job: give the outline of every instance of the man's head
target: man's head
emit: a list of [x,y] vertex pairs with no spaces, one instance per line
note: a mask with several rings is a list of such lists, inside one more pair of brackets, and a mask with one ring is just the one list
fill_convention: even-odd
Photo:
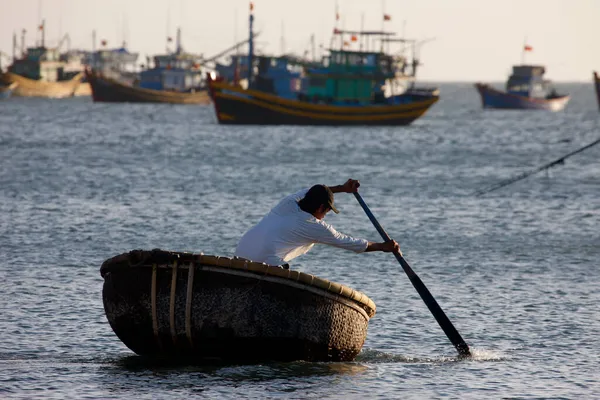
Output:
[[332,210],[336,213],[340,213],[334,205],[334,195],[330,188],[325,185],[319,184],[320,185],[315,185],[309,189],[304,198],[299,201],[299,205],[302,210],[311,214],[317,219],[321,219],[326,215],[329,210]]

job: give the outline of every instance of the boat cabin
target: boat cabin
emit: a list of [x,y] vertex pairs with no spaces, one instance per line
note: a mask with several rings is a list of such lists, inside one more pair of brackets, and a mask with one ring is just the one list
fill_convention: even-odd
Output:
[[199,63],[199,59],[192,55],[182,53],[176,54],[154,56],[154,67],[141,72],[138,86],[142,88],[157,90],[166,90],[184,92],[200,89],[203,85],[204,79]]
[[256,90],[277,95],[284,98],[296,98],[301,85],[302,66],[291,63],[286,57],[255,56],[257,68],[257,72],[251,85],[250,88]]
[[512,72],[506,84],[506,88],[507,92],[516,95],[534,98],[547,98],[552,89],[549,81],[542,79],[546,69],[542,66],[524,65],[513,66]]
[[354,103],[359,104],[381,102],[384,98],[384,86],[387,80],[394,78],[396,71],[393,57],[381,52],[371,52],[336,50],[330,50],[330,56],[324,57],[322,67],[308,68],[307,73],[307,79],[304,94],[311,100],[330,102]]
[[24,57],[16,60],[13,63],[8,69],[11,72],[30,79],[50,82],[54,82],[66,79],[64,75],[64,69],[65,63],[60,60],[60,54],[58,49],[51,49],[43,47],[36,47],[28,48]]
[[216,63],[215,71],[219,77],[223,78],[224,81],[229,82],[236,82],[243,78],[246,78],[248,75],[248,55],[231,55],[230,58],[230,63],[226,64]]
[[103,49],[93,52],[87,53],[84,59],[85,64],[89,65],[95,71],[97,71],[106,77],[121,80],[126,76],[130,77],[136,74],[136,64],[138,57],[138,53],[131,53],[124,47],[111,49]]

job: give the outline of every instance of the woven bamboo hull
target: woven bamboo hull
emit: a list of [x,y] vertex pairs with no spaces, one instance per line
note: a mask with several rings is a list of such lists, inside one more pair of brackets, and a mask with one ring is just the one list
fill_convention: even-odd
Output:
[[47,82],[39,80],[32,80],[16,74],[7,72],[0,75],[0,82],[9,85],[14,82],[18,83],[18,86],[13,90],[13,96],[34,97],[61,98],[72,97],[79,84],[83,74],[78,75],[67,81],[51,82]]
[[192,93],[145,89],[124,84],[109,78],[104,77],[95,72],[88,70],[86,75],[91,87],[94,102],[121,102],[144,103],[160,103],[183,104],[210,104],[210,97],[207,90],[203,90]]
[[304,274],[256,263],[244,265],[244,261],[182,253],[155,252],[149,257],[150,252],[137,251],[125,254],[106,261],[101,270],[104,279],[103,296],[105,311],[110,324],[117,336],[135,353],[147,356],[190,358],[198,360],[209,358],[252,361],[270,360],[345,361],[353,360],[361,350],[366,336],[369,319],[375,312],[375,305],[368,297],[347,287]]

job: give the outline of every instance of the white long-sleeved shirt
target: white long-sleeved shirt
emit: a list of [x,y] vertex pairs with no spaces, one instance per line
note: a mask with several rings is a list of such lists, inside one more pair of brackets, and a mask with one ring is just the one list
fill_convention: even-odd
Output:
[[321,220],[316,219],[313,215],[300,209],[298,202],[304,197],[308,190],[307,188],[284,198],[256,225],[243,235],[235,251],[235,256],[275,266],[283,264],[309,251],[316,242],[326,244],[360,253],[367,249],[368,241],[351,237],[337,231],[330,225]]

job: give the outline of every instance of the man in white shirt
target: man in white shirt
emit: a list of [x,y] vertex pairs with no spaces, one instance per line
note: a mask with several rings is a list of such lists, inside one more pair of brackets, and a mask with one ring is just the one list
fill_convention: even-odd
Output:
[[335,193],[343,192],[348,193],[356,192],[360,185],[358,181],[350,179],[344,185],[334,186],[316,185],[308,189],[304,189],[283,199],[256,225],[243,235],[235,251],[235,256],[242,258],[275,266],[283,265],[295,258],[309,251],[315,243],[321,243],[353,251],[357,253],[376,251],[393,252],[400,251],[398,243],[393,240],[387,242],[377,243],[351,237],[337,231],[330,225],[322,220],[330,210],[339,213],[333,202]]

